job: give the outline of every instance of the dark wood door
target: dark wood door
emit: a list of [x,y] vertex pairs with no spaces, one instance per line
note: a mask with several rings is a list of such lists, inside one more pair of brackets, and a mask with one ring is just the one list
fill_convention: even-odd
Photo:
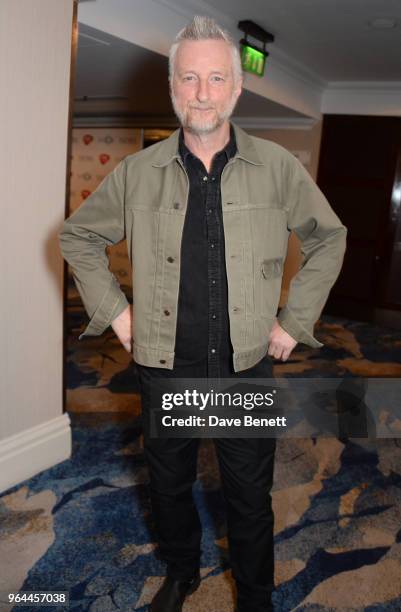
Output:
[[401,309],[401,175],[401,117],[387,117],[325,115],[323,122],[322,140],[317,182],[333,208],[348,229],[347,250],[342,271],[331,293],[325,311],[375,321],[375,311],[379,308]]

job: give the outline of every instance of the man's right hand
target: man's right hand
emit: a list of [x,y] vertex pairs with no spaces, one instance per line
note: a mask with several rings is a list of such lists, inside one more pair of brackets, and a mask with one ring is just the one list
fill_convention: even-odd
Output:
[[133,321],[133,308],[130,304],[112,321],[111,326],[117,336],[127,352],[132,353]]

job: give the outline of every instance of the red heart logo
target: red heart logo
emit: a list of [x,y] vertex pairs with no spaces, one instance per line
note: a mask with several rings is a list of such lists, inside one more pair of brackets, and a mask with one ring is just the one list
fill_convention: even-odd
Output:
[[86,145],[90,144],[93,140],[93,136],[89,134],[85,134],[83,137],[83,141],[85,145]]
[[91,191],[87,190],[82,190],[81,193],[82,198],[85,199],[91,194]]
[[99,159],[102,165],[104,165],[106,163],[110,160],[110,156],[107,154],[104,153],[99,155]]

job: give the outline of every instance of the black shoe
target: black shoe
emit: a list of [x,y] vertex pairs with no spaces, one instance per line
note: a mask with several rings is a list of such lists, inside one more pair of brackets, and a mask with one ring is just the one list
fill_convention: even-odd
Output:
[[164,580],[163,584],[153,599],[150,605],[150,612],[181,612],[185,598],[195,591],[200,586],[200,575],[198,574],[190,580],[178,580],[168,576]]

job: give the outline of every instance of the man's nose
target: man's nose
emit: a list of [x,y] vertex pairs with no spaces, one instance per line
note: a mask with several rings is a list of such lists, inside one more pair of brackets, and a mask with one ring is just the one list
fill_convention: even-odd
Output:
[[207,80],[199,79],[198,84],[197,93],[197,97],[199,101],[206,101],[208,98],[208,82]]

